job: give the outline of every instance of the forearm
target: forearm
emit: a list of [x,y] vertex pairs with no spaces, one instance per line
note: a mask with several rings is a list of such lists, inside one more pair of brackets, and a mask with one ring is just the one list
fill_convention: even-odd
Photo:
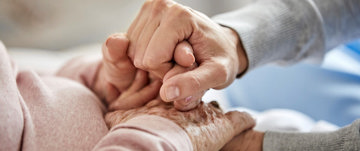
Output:
[[296,151],[309,150],[323,151],[336,150],[360,150],[360,120],[357,120],[352,124],[337,131],[332,132],[316,133],[295,133],[273,132],[266,132],[264,137],[263,148],[264,151],[292,150]]
[[355,0],[337,0],[333,1],[319,0],[306,0],[302,1],[290,0],[279,0],[267,1],[262,0],[236,11],[216,16],[212,19],[221,24],[233,28],[239,35],[246,52],[249,62],[249,68],[252,69],[256,67],[270,62],[293,63],[304,59],[313,58],[321,58],[326,51],[343,42],[360,36],[359,22],[359,1]]

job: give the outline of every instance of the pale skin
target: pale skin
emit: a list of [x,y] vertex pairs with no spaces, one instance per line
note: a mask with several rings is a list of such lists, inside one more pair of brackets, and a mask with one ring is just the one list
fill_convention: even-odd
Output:
[[[174,107],[180,110],[188,110],[196,107],[205,91],[210,88],[220,89],[224,88],[233,82],[236,76],[244,73],[248,66],[248,60],[238,34],[233,30],[229,28],[221,26],[214,22],[205,15],[170,0],[147,0],[143,5],[138,15],[128,30],[129,36],[131,42],[128,53],[136,67],[151,72],[164,80],[160,90],[160,95],[163,100],[167,102],[174,102],[179,105]],[[262,150],[262,144],[264,133],[250,130],[235,136],[222,150]],[[185,72],[173,73],[174,65],[172,61],[178,62],[179,56],[175,51],[177,46],[185,41],[191,45],[198,67]],[[184,68],[189,66],[181,64]]]
[[[187,110],[196,107],[205,91],[211,88],[219,89],[224,88],[233,82],[236,76],[244,72],[249,64],[237,33],[229,28],[221,26],[213,21],[203,14],[170,0],[147,0],[142,7],[138,15],[128,30],[128,35],[131,42],[129,48],[129,56],[134,63],[135,67],[145,70],[163,79],[163,84],[160,90],[161,99],[167,102],[182,102],[176,108],[182,110]],[[187,41],[191,46],[198,66],[192,70],[185,72],[174,74],[172,71],[174,65],[173,61],[185,67],[188,67],[180,63],[175,59],[179,57],[175,51],[178,44]],[[190,51],[186,55],[191,56]]]
[[236,136],[224,146],[223,147],[221,150],[224,151],[262,151],[262,147],[264,135],[264,132],[255,131],[255,130],[250,129],[241,133]]
[[[183,112],[176,109],[174,103],[167,103],[158,99],[153,99],[158,96],[161,82],[150,76],[144,71],[135,68],[126,54],[128,47],[129,40],[127,39],[125,34],[113,34],[105,42],[103,48],[103,58],[93,90],[108,104],[109,112],[105,115],[105,120],[109,127],[114,126],[127,120],[142,115],[157,115],[172,120],[186,131],[192,143],[195,150],[219,150],[236,135],[253,127],[256,124],[249,114],[235,111],[224,113],[216,102],[206,103],[201,103],[194,110]],[[173,67],[173,70],[180,73],[191,69],[195,67],[193,63],[192,67],[185,68],[178,65]],[[185,45],[186,48],[192,48]],[[178,50],[184,50],[179,48]]]
[[[128,51],[129,41],[125,33],[119,33],[118,34],[114,34],[108,37],[102,48],[103,57],[101,65],[98,70],[96,81],[92,88],[97,95],[108,105],[110,110],[123,109],[129,109],[142,106],[149,101],[158,97],[160,87],[162,84],[160,79],[142,70],[135,67],[127,54]],[[176,59],[182,64],[188,64],[186,68],[179,65],[175,65],[172,70],[172,73],[176,74],[185,72],[196,67],[196,63],[194,63],[194,57],[192,54],[192,48],[187,42],[183,42],[176,47],[176,53],[180,56],[186,56]],[[141,80],[134,86],[133,81],[138,81]],[[182,105],[178,103],[173,104],[176,106]],[[189,51],[191,55],[186,55]],[[169,74],[170,78],[173,75]]]

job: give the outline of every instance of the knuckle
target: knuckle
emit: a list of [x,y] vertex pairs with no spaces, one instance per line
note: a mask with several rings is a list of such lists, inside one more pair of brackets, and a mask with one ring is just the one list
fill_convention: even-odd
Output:
[[142,10],[148,9],[150,6],[151,8],[151,6],[153,2],[153,0],[146,0],[143,5],[141,9]]
[[216,74],[218,78],[217,79],[217,83],[221,84],[220,85],[224,84],[228,81],[229,73],[227,69],[226,65],[222,64],[216,64],[214,67],[215,71],[215,75]]
[[182,17],[190,17],[191,15],[191,13],[189,9],[188,9],[184,6],[180,4],[175,4],[170,7],[170,12],[169,12],[171,15],[172,16],[175,18]]
[[167,4],[165,0],[156,0],[153,2],[152,11],[152,15],[155,16],[156,16],[162,12],[167,6]]
[[154,69],[158,68],[159,64],[157,63],[157,59],[153,57],[144,57],[143,62],[142,62],[145,68],[146,67],[148,69]]
[[141,60],[140,59],[136,59],[136,57],[134,61],[134,66],[137,68],[144,69],[144,67]]

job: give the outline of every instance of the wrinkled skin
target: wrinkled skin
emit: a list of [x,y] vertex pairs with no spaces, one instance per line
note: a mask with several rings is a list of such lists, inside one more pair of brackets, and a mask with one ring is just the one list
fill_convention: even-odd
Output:
[[177,124],[184,129],[190,138],[192,143],[195,150],[203,151],[216,150],[220,149],[237,134],[238,134],[254,126],[255,124],[254,120],[246,113],[237,112],[235,111],[224,114],[215,101],[206,104],[202,102],[194,109],[190,111],[186,112],[182,112],[175,109],[172,103],[166,103],[160,100],[153,100],[144,106],[139,108],[128,110],[119,110],[112,112],[107,113],[105,117],[105,121],[110,128],[118,124],[123,123],[132,118],[143,115],[154,115],[163,117],[169,119],[173,121]]

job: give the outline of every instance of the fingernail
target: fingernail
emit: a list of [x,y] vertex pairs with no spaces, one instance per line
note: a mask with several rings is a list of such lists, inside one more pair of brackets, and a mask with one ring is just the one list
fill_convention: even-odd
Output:
[[166,97],[169,101],[170,100],[177,98],[180,94],[179,88],[174,86],[172,86],[168,88],[166,92]]
[[186,100],[184,102],[187,104],[191,101],[192,97],[193,96],[190,96],[184,99]]

